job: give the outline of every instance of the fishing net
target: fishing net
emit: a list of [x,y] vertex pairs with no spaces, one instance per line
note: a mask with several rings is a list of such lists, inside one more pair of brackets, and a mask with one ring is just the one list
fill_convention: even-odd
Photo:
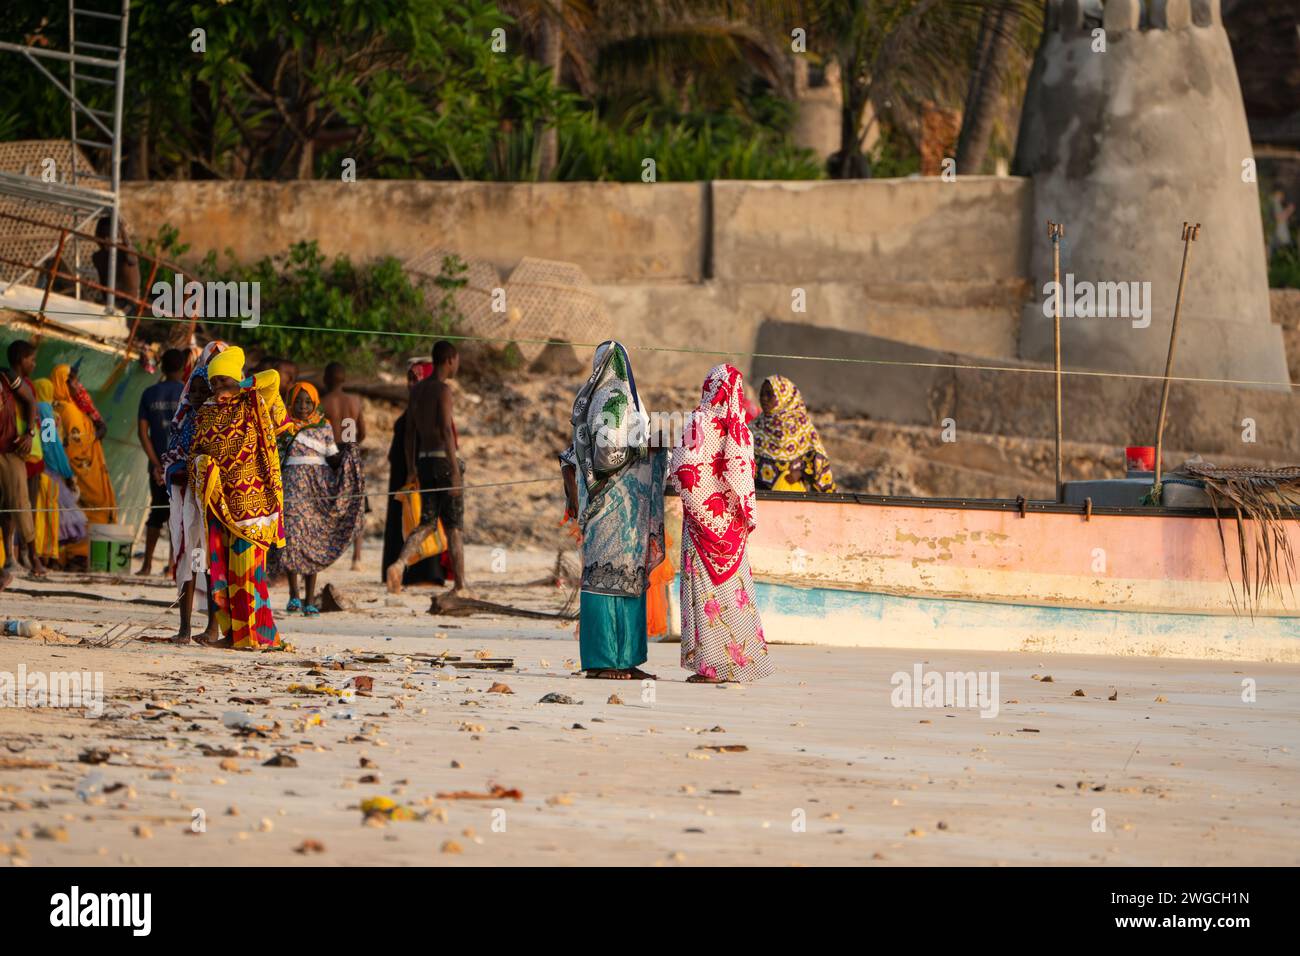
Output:
[[506,286],[508,333],[526,361],[531,362],[541,355],[549,340],[576,343],[596,343],[608,337],[609,317],[604,303],[581,267],[567,262],[525,257],[511,274]]

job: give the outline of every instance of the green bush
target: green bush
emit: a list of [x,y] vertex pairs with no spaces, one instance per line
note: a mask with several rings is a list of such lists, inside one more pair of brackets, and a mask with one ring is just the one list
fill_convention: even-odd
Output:
[[639,124],[613,128],[590,113],[580,117],[559,129],[559,158],[557,180],[642,181],[646,159],[654,159],[656,181],[698,181],[714,179],[814,179],[823,176],[821,165],[812,151],[800,148],[769,128],[748,125],[732,117],[687,117],[665,125],[655,125],[650,118]]
[[[411,281],[398,258],[386,257],[358,265],[344,254],[329,260],[314,241],[294,243],[286,253],[241,265],[227,249],[230,264],[222,269],[214,252],[207,254],[191,276],[207,281],[259,282],[260,316],[257,327],[243,328],[237,319],[199,319],[211,335],[269,355],[285,356],[315,366],[338,360],[354,370],[370,371],[388,357],[427,350],[433,337],[455,334],[462,319],[452,292],[465,284],[466,265],[456,256],[445,257],[427,292]],[[178,261],[188,250],[173,227],[165,225],[144,246],[146,251]],[[146,337],[164,338],[172,319],[165,328],[162,322],[149,322],[144,331]],[[156,281],[171,282],[173,273],[161,269]]]
[[1269,283],[1271,288],[1293,288],[1300,289],[1300,250],[1295,245],[1278,249],[1273,255],[1269,264]]

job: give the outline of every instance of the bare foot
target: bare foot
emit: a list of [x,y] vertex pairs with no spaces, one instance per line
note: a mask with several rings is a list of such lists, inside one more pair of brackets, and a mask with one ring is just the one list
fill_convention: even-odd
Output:
[[151,565],[145,563],[136,573],[137,576],[150,576],[152,573]]
[[207,638],[206,635],[200,635],[196,642],[205,647],[229,649],[234,647],[233,639],[228,637],[219,637]]
[[631,671],[624,669],[594,669],[587,671],[586,677],[590,679],[629,680],[632,676]]
[[355,557],[351,563],[351,571],[355,572],[359,572],[363,569],[360,559],[355,559]]
[[632,667],[629,672],[631,677],[638,680],[658,680],[657,676],[644,671],[637,667]]
[[698,683],[717,684],[726,683],[725,680],[718,678],[710,678],[698,673],[689,676],[685,681],[689,683]]
[[392,594],[400,594],[402,591],[402,579],[404,570],[404,566],[400,560],[390,565],[385,572],[386,584],[387,591]]
[[11,573],[6,570],[0,569],[0,591],[3,591],[12,581],[13,577]]

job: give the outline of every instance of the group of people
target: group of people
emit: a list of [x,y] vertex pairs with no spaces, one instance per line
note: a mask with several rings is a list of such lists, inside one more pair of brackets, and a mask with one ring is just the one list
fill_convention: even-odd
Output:
[[[778,374],[763,380],[756,406],[746,397],[742,372],[727,363],[711,368],[679,441],[664,442],[651,432],[626,347],[612,340],[601,344],[571,412],[572,443],[560,456],[567,518],[576,520],[581,536],[582,566],[578,630],[583,668],[591,678],[646,679],[647,633],[665,613],[656,593],[673,573],[665,548],[664,493],[670,482],[682,501],[683,522],[680,560],[681,662],[693,682],[754,681],[772,672],[745,546],[757,525],[756,491],[832,492],[836,488],[826,451],[795,384]],[[271,581],[283,574],[290,590],[285,612],[318,615],[317,576],[351,547],[356,567],[366,506],[364,472],[357,445],[366,435],[359,399],[343,390],[344,370],[335,362],[325,368],[325,395],[299,377],[295,363],[271,359],[249,372],[242,349],[216,340],[195,355],[172,348],[161,357],[161,380],[142,394],[137,435],[149,462],[151,497],[141,574],[150,574],[163,526],[167,527],[180,608],[180,628],[170,642],[265,650],[282,646],[270,600]],[[28,342],[14,342],[0,384],[0,478],[4,539],[38,577],[48,559],[84,540],[88,523],[114,523],[116,506],[102,448],[105,426],[72,366],[56,365],[49,378],[32,381],[36,349]],[[466,595],[463,539],[465,481],[449,383],[460,367],[456,346],[443,340],[407,370],[408,404],[394,428],[382,577],[390,592],[418,582],[453,580],[453,589]],[[206,630],[193,636],[193,607],[199,594],[209,610]]]
[[0,370],[0,529],[0,590],[9,584],[15,567],[22,564],[34,578],[45,577],[50,566],[70,566],[89,557],[88,525],[115,523],[117,507],[102,444],[107,427],[80,379],[77,365],[56,364],[47,378],[33,379],[37,347],[27,340],[14,340],[7,349],[8,368]]
[[[326,398],[311,383],[299,380],[292,362],[269,360],[259,369],[246,372],[244,350],[219,341],[208,344],[191,366],[178,390],[161,388],[182,378],[170,373],[177,360],[164,355],[164,381],[146,393],[141,404],[141,440],[151,461],[154,505],[149,524],[168,527],[180,604],[180,627],[172,642],[262,650],[283,646],[271,605],[270,584],[281,573],[287,578],[290,596],[284,612],[317,616],[317,575],[358,543],[364,521],[365,482],[357,444],[365,434],[359,406],[351,395],[329,403],[330,392],[342,393],[343,369],[334,363],[326,368]],[[197,593],[206,595],[208,626],[196,639],[192,636],[193,605]],[[163,437],[155,433],[152,402],[164,413],[173,391],[176,399]],[[146,539],[146,568],[152,556],[152,542]],[[326,413],[333,406],[337,422]]]
[[835,487],[827,455],[796,386],[781,375],[766,379],[760,391],[761,415],[745,397],[743,374],[729,363],[713,367],[704,380],[699,403],[687,419],[680,441],[667,446],[649,425],[626,348],[610,340],[597,347],[591,375],[577,394],[571,415],[572,443],[559,455],[566,496],[566,516],[577,519],[583,544],[579,621],[581,664],[590,679],[653,679],[640,667],[648,658],[647,627],[648,592],[657,569],[665,562],[664,491],[670,481],[680,497],[683,517],[680,564],[681,664],[695,683],[745,682],[763,678],[773,672],[745,547],[757,524],[756,490],[832,492]]

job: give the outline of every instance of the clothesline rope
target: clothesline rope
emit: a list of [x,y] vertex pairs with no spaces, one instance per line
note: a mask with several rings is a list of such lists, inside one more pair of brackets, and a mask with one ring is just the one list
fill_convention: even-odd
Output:
[[[844,356],[819,356],[671,346],[627,345],[630,351],[746,357],[795,361],[812,361],[892,367],[905,367],[1055,375],[1055,369],[977,364],[859,358]],[[581,343],[558,340],[428,333],[375,329],[333,329],[328,331],[340,334],[379,335],[405,338],[498,344],[516,343],[569,346],[576,349],[593,349],[600,343]],[[1295,389],[1298,383],[1261,380],[1225,379],[1187,376],[1169,376],[1169,381],[1194,384],[1281,388]],[[1097,370],[1079,370],[1061,369],[1061,375],[1094,378],[1111,378],[1144,381],[1165,381],[1164,375],[1149,373],[1128,373]],[[326,331],[316,326],[264,323],[256,328],[312,332]],[[243,326],[239,320],[202,319],[206,325]],[[188,318],[150,316],[151,321],[189,322]],[[85,317],[85,312],[44,310],[47,315],[64,314]],[[39,310],[2,306],[14,312],[40,314]]]

